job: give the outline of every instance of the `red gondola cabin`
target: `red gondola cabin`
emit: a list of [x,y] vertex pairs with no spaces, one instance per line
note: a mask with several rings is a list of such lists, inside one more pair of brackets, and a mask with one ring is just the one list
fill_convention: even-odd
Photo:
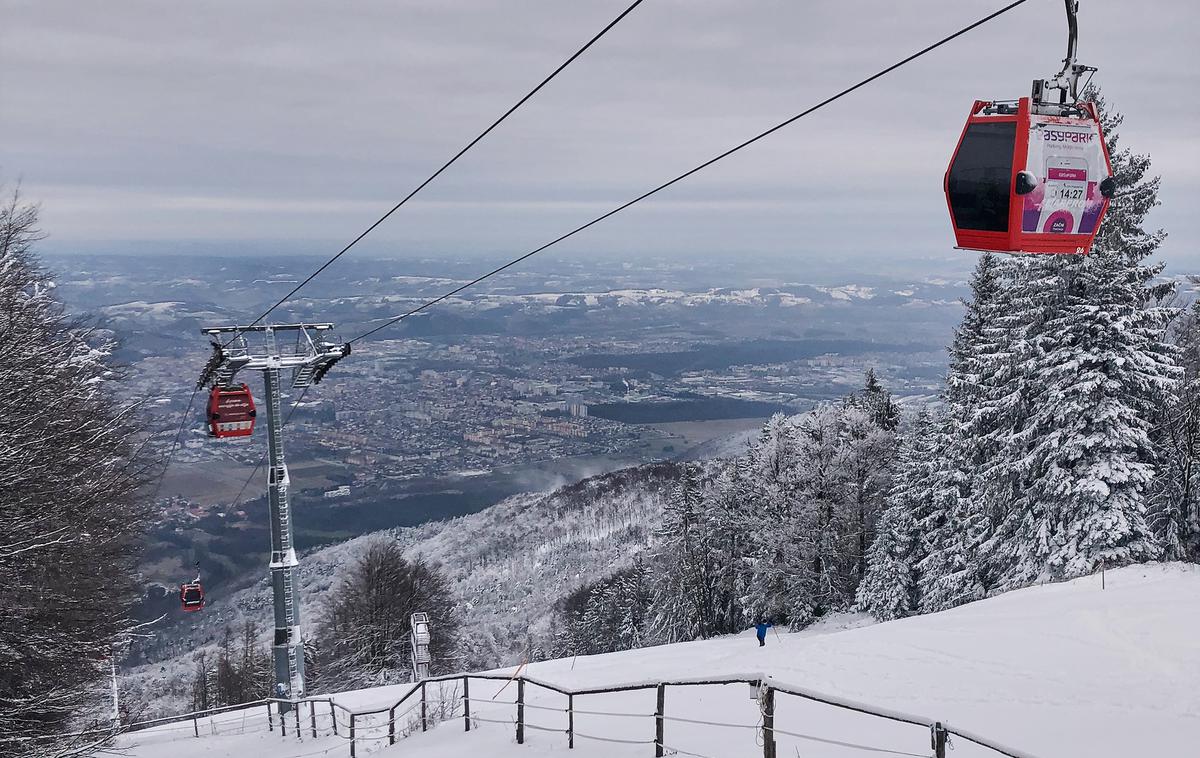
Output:
[[945,176],[944,187],[958,248],[1013,253],[1088,254],[1115,186],[1109,157],[1094,103],[1083,102],[1071,108],[1056,107],[1061,112],[1070,111],[1072,115],[1043,115],[1032,110],[1029,97],[1015,103],[975,102]]
[[254,403],[248,385],[244,384],[232,387],[214,387],[211,392],[207,412],[210,436],[219,438],[248,436],[252,434],[256,413]]
[[205,600],[204,591],[202,586],[199,581],[190,583],[180,585],[180,598],[182,610],[189,612],[193,612],[201,610],[204,606]]

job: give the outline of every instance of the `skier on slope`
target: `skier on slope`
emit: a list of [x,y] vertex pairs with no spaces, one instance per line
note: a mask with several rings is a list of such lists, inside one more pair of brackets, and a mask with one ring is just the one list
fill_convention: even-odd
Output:
[[765,646],[765,641],[767,629],[772,627],[773,623],[768,620],[762,620],[756,624],[755,628],[756,630],[756,634],[760,647]]

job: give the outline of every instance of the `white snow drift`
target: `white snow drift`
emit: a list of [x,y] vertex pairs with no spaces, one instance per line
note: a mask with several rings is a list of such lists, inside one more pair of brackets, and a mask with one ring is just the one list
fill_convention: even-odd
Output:
[[[785,683],[945,721],[1042,758],[1120,758],[1193,754],[1200,728],[1200,647],[1194,643],[1200,624],[1200,565],[1152,564],[1107,572],[1105,590],[1099,576],[1020,590],[941,613],[876,625],[863,616],[838,616],[801,633],[772,635],[761,649],[750,634],[528,666],[529,675],[572,688],[628,682],[762,671]],[[498,684],[472,681],[475,714],[504,723],[480,720],[467,735],[459,717],[390,748],[378,740],[364,740],[357,752],[423,758],[458,756],[521,757],[568,754],[564,734],[530,729],[524,745],[515,744],[512,726],[514,686],[491,701]],[[260,708],[254,714],[230,716],[199,724],[203,738],[192,737],[192,725],[128,734],[119,743],[131,756],[292,758],[296,756],[350,754],[344,736],[285,740],[267,732]],[[668,721],[663,742],[672,748],[714,758],[762,755],[756,743],[758,712],[750,686],[667,689],[667,715],[746,725],[742,729]],[[930,754],[928,731],[780,696],[777,706],[778,729],[923,755]],[[650,717],[579,715],[574,725],[579,733],[635,740],[652,739],[655,725]],[[654,712],[654,691],[576,698],[575,709],[645,714]],[[870,753],[779,735],[779,756],[866,756]],[[572,756],[653,756],[653,746],[598,742],[579,737]],[[406,687],[390,687],[335,696],[355,709],[392,705]],[[563,711],[528,709],[528,722],[554,730],[566,726]],[[566,698],[529,686],[527,703],[563,709]],[[959,739],[954,746],[954,758],[990,755]]]

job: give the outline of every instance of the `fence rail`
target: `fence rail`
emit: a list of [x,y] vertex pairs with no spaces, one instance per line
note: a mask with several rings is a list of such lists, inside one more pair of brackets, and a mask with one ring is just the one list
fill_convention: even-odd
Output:
[[[455,674],[429,678],[413,684],[393,705],[366,710],[354,710],[329,697],[289,699],[268,698],[245,703],[128,724],[122,731],[131,732],[191,721],[195,737],[200,737],[199,720],[222,714],[265,707],[271,732],[277,724],[282,738],[288,737],[288,716],[292,716],[294,736],[309,730],[314,739],[322,733],[317,720],[324,720],[327,706],[330,729],[322,736],[337,736],[347,740],[350,758],[356,758],[359,742],[382,739],[393,745],[397,739],[396,723],[419,709],[420,715],[412,728],[427,731],[431,725],[428,687],[434,684],[461,683],[461,696],[455,691],[449,716],[443,710],[436,721],[447,721],[458,717],[452,704],[461,701],[464,731],[470,732],[474,722],[506,724],[514,728],[516,743],[524,744],[527,729],[566,734],[568,750],[574,748],[576,738],[626,744],[653,744],[656,758],[667,753],[708,758],[667,744],[667,722],[674,722],[754,730],[764,758],[777,758],[777,735],[875,753],[922,758],[945,758],[951,735],[966,740],[1006,758],[1035,758],[1030,754],[938,721],[784,683],[764,674],[754,674],[632,682],[592,688],[569,688],[520,673],[513,674]],[[777,700],[780,694],[878,718],[928,729],[931,743],[928,753],[917,753],[786,730],[776,724]],[[757,724],[740,724],[668,715],[666,711],[666,689],[737,684],[755,686],[761,716]],[[576,714],[653,719],[653,738],[633,740],[586,734],[575,730]],[[576,709],[576,698],[645,690],[655,690],[655,712],[641,713]],[[515,700],[471,698],[471,680],[505,682],[500,692],[515,683]],[[565,730],[528,722],[525,710],[552,711],[567,715]],[[526,702],[526,685],[566,697],[563,709]],[[513,719],[486,718],[471,712],[473,703],[516,707]],[[386,723],[365,723],[366,718],[387,714]],[[308,722],[302,725],[302,709],[307,704]],[[437,701],[444,707],[446,697]]]

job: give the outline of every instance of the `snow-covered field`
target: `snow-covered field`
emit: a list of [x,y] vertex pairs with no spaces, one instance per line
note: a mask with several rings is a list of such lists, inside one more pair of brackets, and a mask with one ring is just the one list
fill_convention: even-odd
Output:
[[[1043,758],[1116,758],[1193,755],[1200,735],[1200,665],[1200,566],[1164,563],[1109,571],[1102,591],[1099,576],[1017,591],[942,613],[883,624],[844,614],[800,633],[772,635],[761,649],[751,634],[528,666],[530,676],[576,689],[624,682],[763,672],[782,682],[945,722]],[[479,722],[465,735],[460,717],[389,747],[378,741],[363,741],[357,753],[435,758],[462,756],[509,758],[568,754],[589,758],[654,755],[653,745],[576,740],[576,749],[567,754],[565,734],[528,729],[524,746],[515,744],[512,726],[514,685],[491,701],[498,684],[472,680],[473,713],[505,723]],[[350,754],[345,735],[299,741],[266,732],[262,708],[249,715],[233,714],[199,725],[204,738],[194,738],[191,723],[124,736],[119,745],[130,756],[290,758]],[[671,748],[713,758],[762,755],[754,730],[759,713],[751,686],[732,685],[667,689],[667,716],[744,725],[729,727],[667,721],[663,742]],[[776,728],[921,756],[930,754],[928,731],[780,695],[776,707]],[[575,698],[576,710],[647,714],[639,717],[576,714],[575,727],[580,734],[644,741],[654,738],[654,690]],[[778,756],[847,758],[879,754],[780,735]],[[406,686],[337,694],[336,700],[358,710],[394,704]],[[529,708],[528,723],[553,729],[565,728],[563,711]],[[566,697],[528,686],[527,703],[560,710]],[[954,758],[996,755],[956,739]]]

